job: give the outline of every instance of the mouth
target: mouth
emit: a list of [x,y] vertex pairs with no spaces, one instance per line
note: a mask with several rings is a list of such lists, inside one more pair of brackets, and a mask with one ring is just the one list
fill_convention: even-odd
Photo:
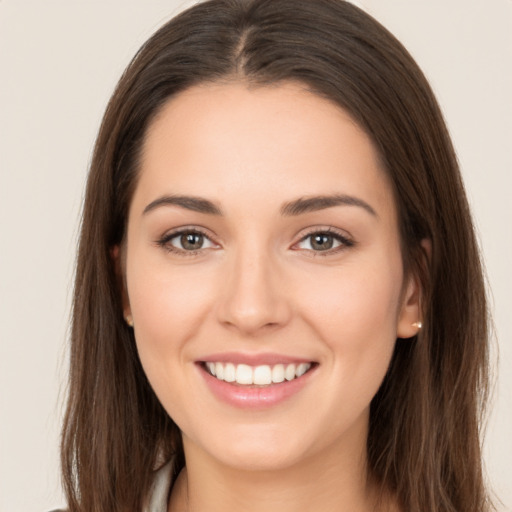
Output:
[[319,362],[283,354],[271,353],[260,353],[224,352],[215,354],[208,354],[196,360],[196,366],[208,390],[221,402],[240,409],[265,410],[290,400],[295,396],[302,396],[302,389],[310,389],[318,372]]
[[299,379],[314,368],[318,364],[314,362],[288,363],[280,363],[272,365],[263,365],[253,366],[246,364],[237,364],[230,362],[223,362],[203,361],[199,364],[208,374],[218,380],[235,385],[247,387],[267,387],[278,384],[290,382]]

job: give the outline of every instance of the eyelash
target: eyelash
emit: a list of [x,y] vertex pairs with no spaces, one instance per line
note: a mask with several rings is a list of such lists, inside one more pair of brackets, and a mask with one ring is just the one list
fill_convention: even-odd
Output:
[[185,227],[169,233],[165,235],[157,241],[157,245],[163,248],[168,252],[177,254],[185,257],[194,256],[200,253],[204,249],[200,249],[188,251],[186,250],[177,248],[170,244],[172,240],[181,236],[190,234],[193,235],[200,235],[214,243],[209,235],[204,231],[195,227]]
[[355,245],[355,241],[349,238],[344,234],[337,230],[331,227],[323,229],[321,228],[313,228],[303,236],[301,238],[294,246],[298,245],[314,235],[326,235],[332,237],[341,244],[338,247],[321,251],[308,250],[312,257],[325,257],[334,255]]
[[[314,257],[324,257],[332,255],[354,246],[355,242],[335,229],[330,227],[325,229],[313,229],[303,236],[294,246],[298,245],[314,235],[326,235],[332,237],[341,244],[338,247],[321,251],[307,250]],[[157,245],[163,248],[167,251],[184,257],[195,256],[205,249],[203,248],[188,251],[184,249],[177,248],[170,244],[172,240],[181,236],[189,234],[201,235],[212,243],[211,237],[204,231],[195,227],[183,228],[169,233],[165,235],[157,241]]]

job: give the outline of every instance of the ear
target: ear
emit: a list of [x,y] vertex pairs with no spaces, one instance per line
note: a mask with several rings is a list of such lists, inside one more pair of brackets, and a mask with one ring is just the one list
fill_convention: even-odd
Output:
[[124,267],[123,252],[120,245],[116,245],[111,248],[110,253],[113,263],[116,276],[118,289],[121,296],[121,299],[123,311],[123,316],[130,327],[133,323],[133,319],[127,291]]
[[[423,319],[422,316],[423,312],[422,303],[423,291],[419,277],[416,272],[410,272],[406,279],[402,296],[401,308],[399,314],[397,324],[397,337],[406,339],[417,335],[422,326]],[[431,240],[425,239],[420,243],[421,259],[420,265],[424,265],[427,270],[431,255]]]
[[419,280],[415,275],[410,274],[407,278],[402,298],[401,308],[399,313],[397,325],[397,338],[410,338],[416,335],[421,327],[421,299],[421,292]]

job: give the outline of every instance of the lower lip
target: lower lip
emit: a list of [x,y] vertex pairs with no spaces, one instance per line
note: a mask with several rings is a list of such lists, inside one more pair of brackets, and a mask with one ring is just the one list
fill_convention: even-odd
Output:
[[302,390],[309,381],[316,369],[316,365],[314,366],[303,375],[290,381],[264,386],[248,386],[240,385],[219,380],[213,376],[204,368],[202,364],[198,364],[199,370],[213,394],[222,401],[238,408],[249,409],[263,409],[277,405],[285,401]]

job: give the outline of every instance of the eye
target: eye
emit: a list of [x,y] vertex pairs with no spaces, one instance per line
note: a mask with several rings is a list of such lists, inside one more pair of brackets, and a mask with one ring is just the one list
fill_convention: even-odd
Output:
[[216,246],[207,235],[195,229],[189,229],[185,230],[177,231],[166,235],[158,242],[159,245],[164,247],[171,252],[195,254],[197,252],[203,249],[212,248]]
[[296,246],[296,248],[316,252],[325,252],[332,253],[347,247],[353,246],[354,242],[339,233],[335,233],[326,229],[325,231],[316,231],[309,234],[302,238]]

